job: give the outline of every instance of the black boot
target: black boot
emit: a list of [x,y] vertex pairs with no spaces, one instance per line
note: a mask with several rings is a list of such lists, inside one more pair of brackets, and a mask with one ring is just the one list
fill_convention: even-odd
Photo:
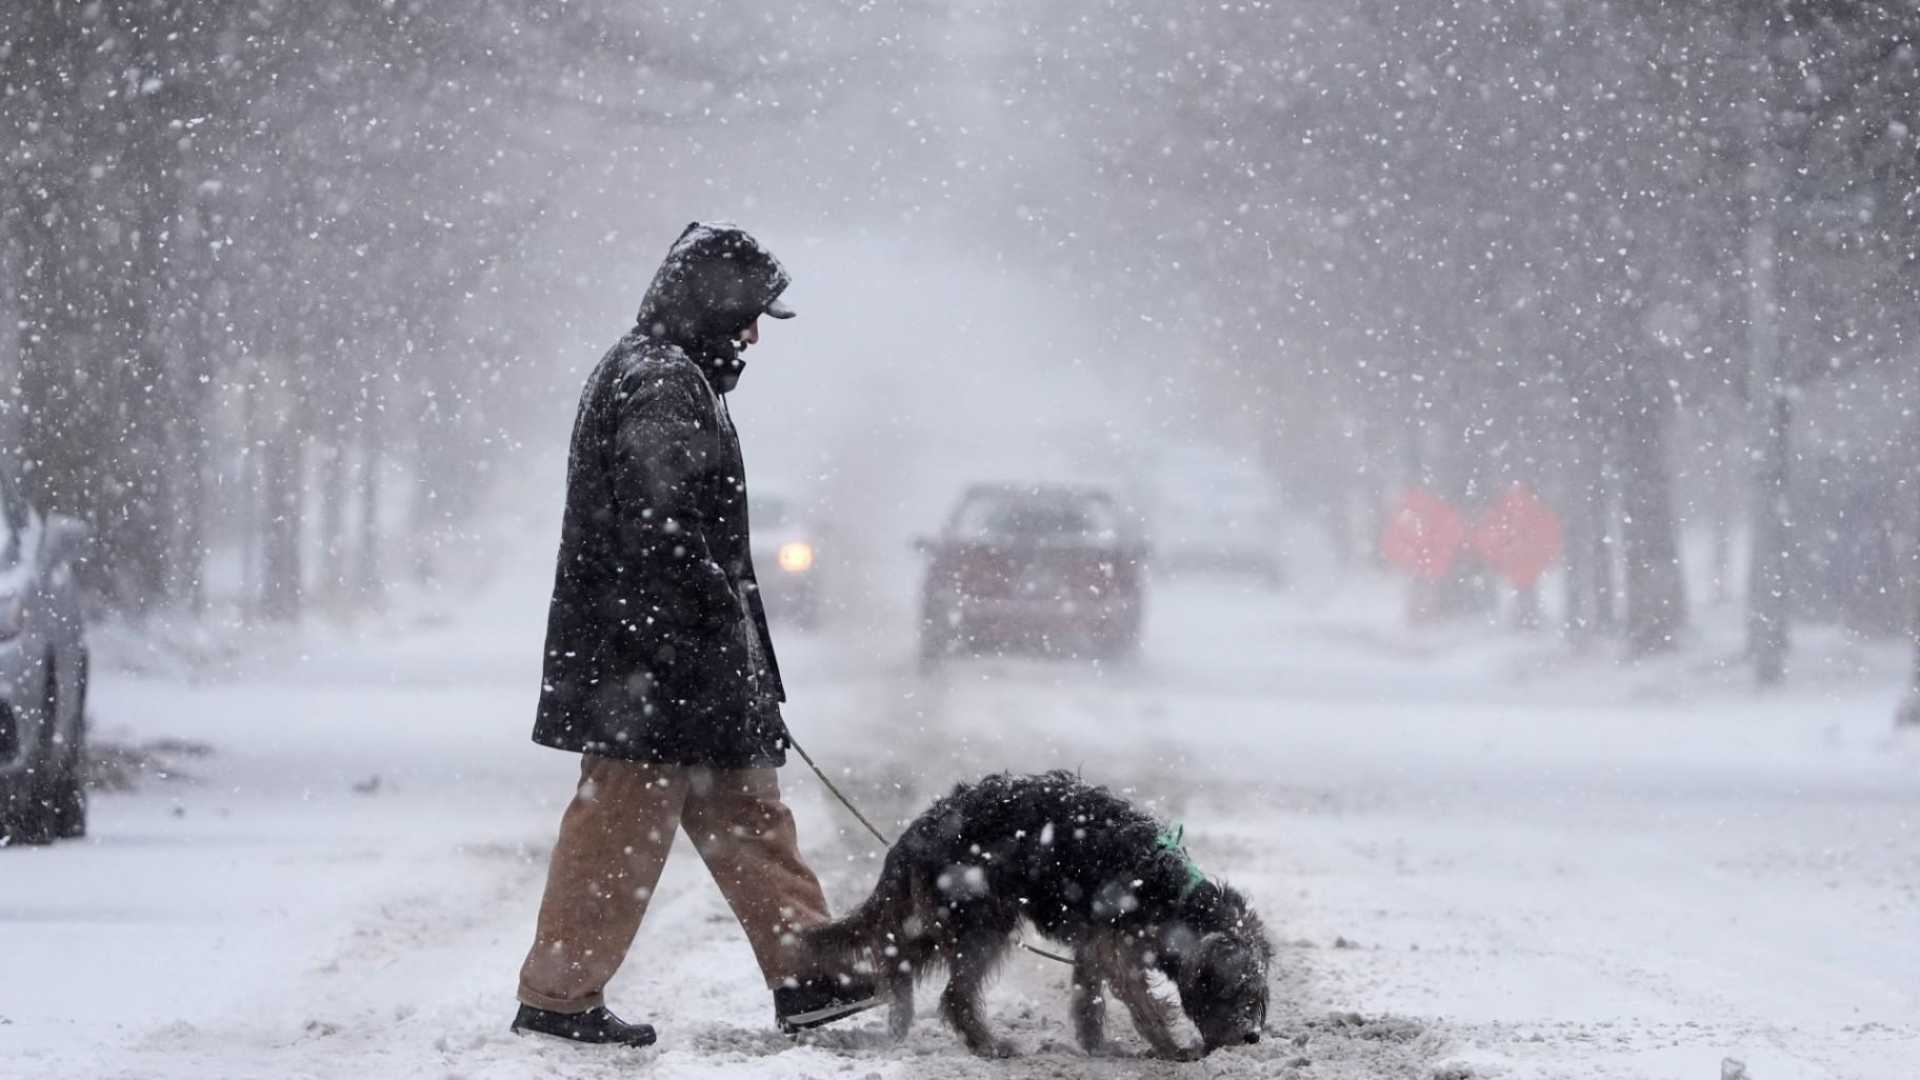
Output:
[[787,1035],[827,1024],[880,1005],[874,985],[870,980],[856,979],[844,980],[834,976],[818,976],[801,981],[798,985],[778,987],[773,991],[777,1025]]
[[545,1010],[521,1004],[510,1028],[514,1034],[536,1033],[588,1044],[613,1044],[641,1047],[653,1044],[656,1039],[655,1028],[646,1024],[630,1024],[619,1019],[604,1007],[596,1007],[577,1013],[564,1013]]

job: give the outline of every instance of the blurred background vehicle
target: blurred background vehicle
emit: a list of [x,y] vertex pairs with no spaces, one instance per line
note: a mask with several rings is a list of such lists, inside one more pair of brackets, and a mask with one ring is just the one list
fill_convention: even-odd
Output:
[[1274,589],[1286,584],[1286,572],[1281,552],[1284,528],[1278,483],[1265,469],[1248,459],[1215,447],[1191,446],[1166,451],[1146,470],[1146,495],[1156,571],[1175,573],[1200,571],[1251,575]]
[[805,629],[817,627],[823,618],[823,556],[833,547],[826,539],[828,528],[799,501],[783,493],[750,494],[753,561],[769,619]]
[[44,517],[30,505],[10,467],[0,467],[0,678],[0,842],[43,843],[86,834],[84,714],[88,666],[81,605],[71,566],[89,541],[90,528],[74,519],[58,515]]
[[949,655],[1023,646],[1053,655],[1087,655],[1107,659],[1127,658],[1138,651],[1143,610],[1142,567],[1147,551],[1114,495],[1100,487],[1063,485],[974,485],[966,490],[939,535],[916,542],[929,559],[922,591],[920,654],[923,664],[932,664]]

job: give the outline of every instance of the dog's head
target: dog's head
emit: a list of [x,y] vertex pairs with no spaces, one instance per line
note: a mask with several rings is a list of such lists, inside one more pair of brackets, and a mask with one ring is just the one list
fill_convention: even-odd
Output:
[[1258,916],[1235,889],[1207,882],[1196,889],[1186,902],[1187,918],[1177,927],[1169,946],[1166,969],[1178,988],[1182,1008],[1200,1032],[1206,1051],[1259,1041],[1267,1014],[1272,947]]

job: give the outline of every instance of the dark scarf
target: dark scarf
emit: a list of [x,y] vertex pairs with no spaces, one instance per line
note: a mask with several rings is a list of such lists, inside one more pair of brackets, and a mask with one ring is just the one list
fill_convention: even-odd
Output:
[[724,396],[737,386],[746,365],[742,347],[731,337],[676,342],[699,367],[716,393]]

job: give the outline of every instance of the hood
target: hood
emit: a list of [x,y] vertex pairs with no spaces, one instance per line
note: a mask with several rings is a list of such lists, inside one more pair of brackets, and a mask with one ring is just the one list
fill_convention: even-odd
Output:
[[638,313],[637,324],[646,335],[677,344],[700,364],[719,393],[732,389],[745,365],[733,336],[772,306],[791,280],[777,259],[744,230],[730,223],[691,223],[675,241],[653,278]]

